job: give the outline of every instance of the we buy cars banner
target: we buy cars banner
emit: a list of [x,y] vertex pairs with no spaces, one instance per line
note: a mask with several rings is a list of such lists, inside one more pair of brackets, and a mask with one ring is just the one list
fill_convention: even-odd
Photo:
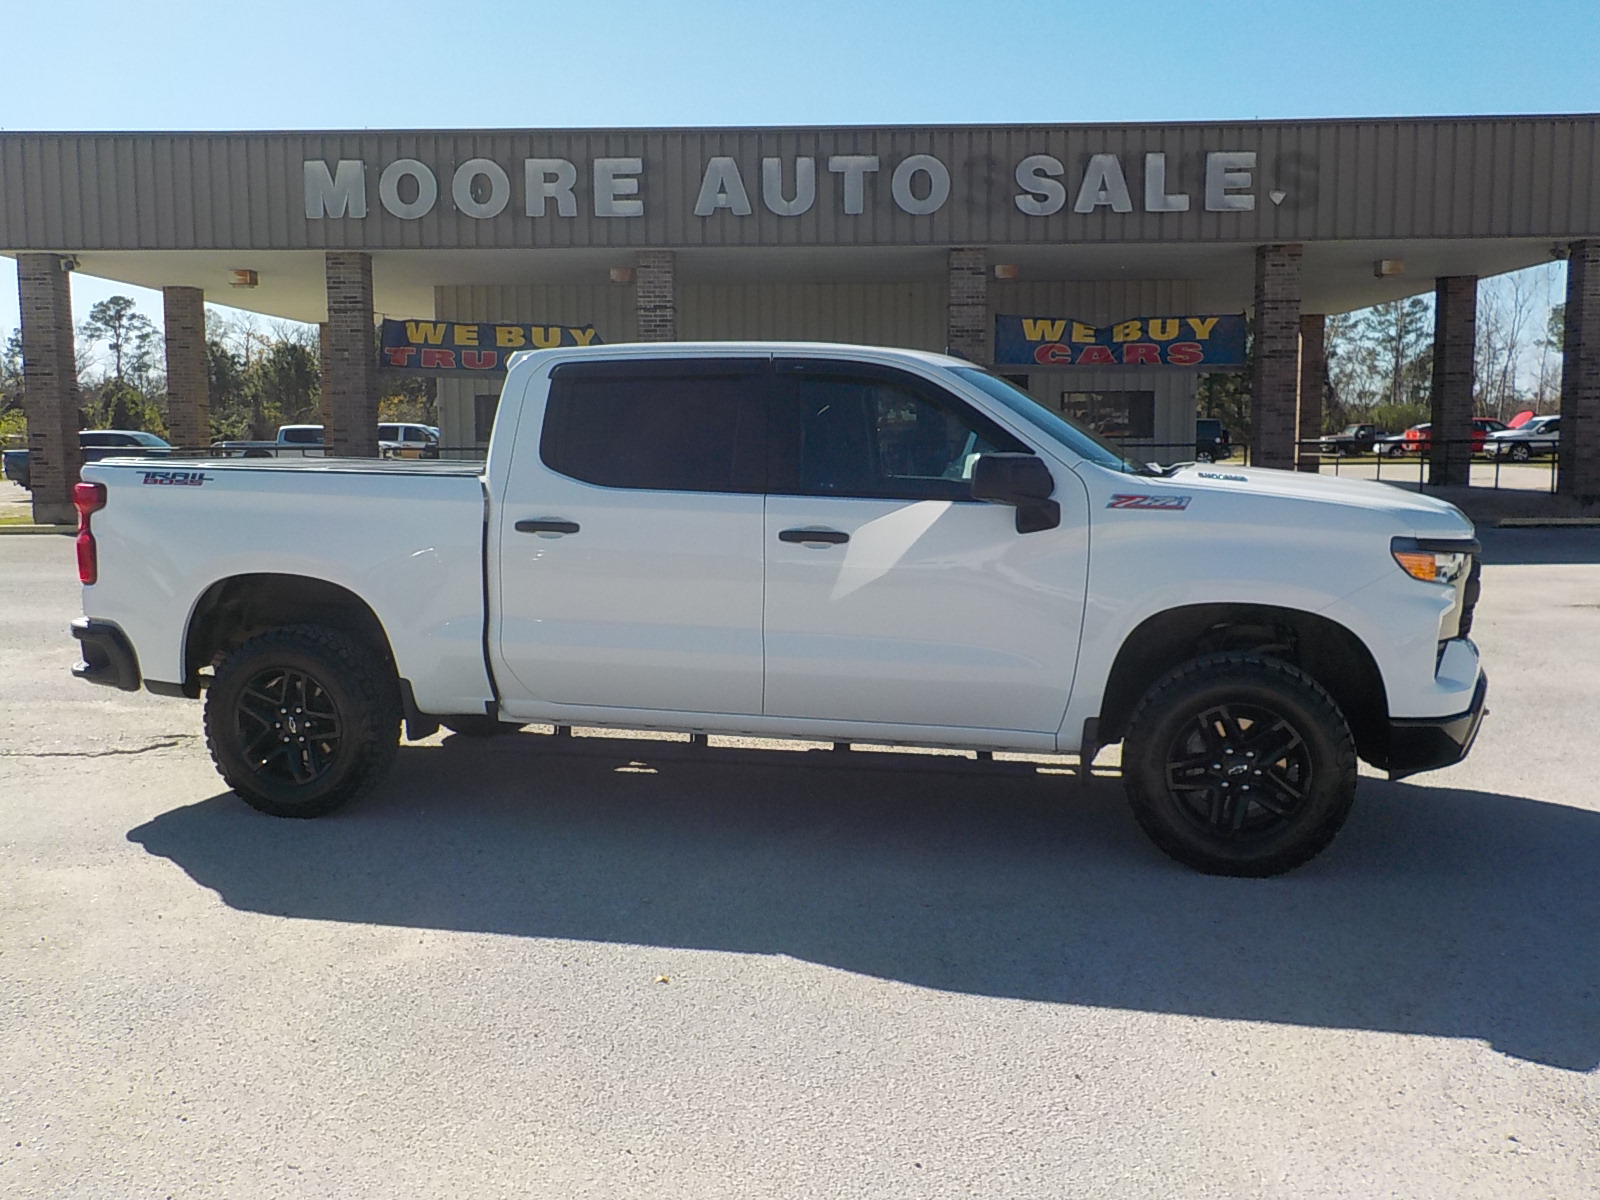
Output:
[[1245,366],[1245,317],[1241,314],[1133,318],[1098,327],[1070,318],[995,316],[995,364],[1009,366],[1156,366],[1222,368]]
[[384,319],[381,324],[380,368],[438,374],[477,374],[505,370],[510,355],[523,350],[602,344],[593,325],[579,326],[454,322]]

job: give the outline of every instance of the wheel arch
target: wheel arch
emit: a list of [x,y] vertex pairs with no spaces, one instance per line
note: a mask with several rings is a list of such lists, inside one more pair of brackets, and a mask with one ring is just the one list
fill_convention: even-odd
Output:
[[1387,761],[1390,724],[1386,690],[1373,654],[1357,635],[1336,621],[1301,610],[1265,605],[1210,603],[1173,608],[1148,617],[1127,636],[1114,659],[1102,700],[1098,726],[1099,742],[1109,745],[1121,739],[1140,697],[1165,673],[1180,664],[1208,653],[1243,651],[1265,654],[1290,662],[1321,684],[1335,700],[1348,722],[1360,756],[1371,763]]
[[214,582],[202,593],[190,615],[184,638],[184,689],[198,695],[198,672],[242,643],[267,630],[298,624],[315,624],[339,630],[374,650],[392,670],[395,662],[393,650],[380,619],[366,601],[344,586],[316,577],[275,573],[256,573],[231,576]]

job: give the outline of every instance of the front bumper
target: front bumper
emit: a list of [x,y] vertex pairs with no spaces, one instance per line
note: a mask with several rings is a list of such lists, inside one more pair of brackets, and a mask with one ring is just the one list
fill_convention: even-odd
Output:
[[110,686],[127,691],[139,691],[141,678],[137,656],[125,633],[113,623],[78,617],[71,625],[72,636],[80,642],[82,658],[72,668],[73,676],[90,682]]
[[1462,761],[1471,749],[1486,711],[1487,675],[1480,672],[1468,711],[1450,717],[1423,719],[1399,719],[1390,721],[1389,753],[1385,767],[1391,780],[1398,780],[1417,773],[1442,768]]

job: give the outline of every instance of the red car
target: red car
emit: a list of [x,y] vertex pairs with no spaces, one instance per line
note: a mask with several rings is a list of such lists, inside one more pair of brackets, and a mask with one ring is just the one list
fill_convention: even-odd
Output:
[[[1402,434],[1382,440],[1379,447],[1381,453],[1390,456],[1397,456],[1408,453],[1425,454],[1431,446],[1431,423],[1420,423],[1409,428]],[[1493,418],[1473,417],[1472,422],[1472,454],[1484,453],[1488,434],[1508,428],[1506,423]]]

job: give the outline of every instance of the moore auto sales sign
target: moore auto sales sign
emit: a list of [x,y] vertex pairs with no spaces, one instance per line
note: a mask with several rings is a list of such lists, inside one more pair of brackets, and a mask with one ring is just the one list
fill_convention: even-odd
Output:
[[[376,201],[388,215],[410,222],[426,217],[443,203],[472,221],[499,218],[517,201],[520,214],[532,220],[576,218],[582,208],[598,218],[646,217],[645,159],[626,155],[597,157],[583,164],[559,157],[529,157],[509,166],[489,157],[471,157],[444,172],[417,158],[397,158],[378,166],[359,159],[303,161],[304,213],[307,220],[365,219],[373,208],[370,178],[376,173]],[[706,157],[694,195],[680,197],[696,218],[751,217],[759,208],[777,218],[801,218],[819,204],[819,174],[829,182],[823,201],[849,217],[866,213],[870,194],[885,192],[898,211],[914,216],[933,216],[951,202],[954,184],[951,168],[935,153],[911,153],[891,159],[879,154],[764,156],[743,166],[736,155]],[[1013,165],[1011,202],[1024,216],[1049,217],[1070,207],[1073,213],[1182,213],[1201,203],[1207,212],[1248,212],[1256,208],[1254,150],[1207,151],[1194,179],[1199,195],[1177,186],[1164,151],[1143,152],[1132,173],[1117,153],[1095,153],[1075,172],[1051,153],[1026,154]],[[1269,199],[1280,204],[1288,194],[1274,190]]]

